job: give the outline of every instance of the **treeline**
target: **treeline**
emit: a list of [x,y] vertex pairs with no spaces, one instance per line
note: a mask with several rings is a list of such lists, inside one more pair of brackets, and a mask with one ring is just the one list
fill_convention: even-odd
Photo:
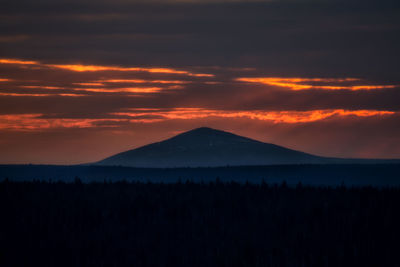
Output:
[[306,185],[321,186],[337,186],[343,183],[348,186],[366,186],[370,185],[379,187],[392,186],[400,186],[400,164],[333,164],[329,165],[281,165],[259,166],[242,166],[199,168],[155,168],[151,169],[145,168],[136,168],[112,166],[92,166],[78,165],[68,166],[46,165],[0,165],[0,182],[7,178],[11,181],[31,181],[36,180],[73,182],[77,175],[84,183],[99,182],[106,180],[119,181],[126,180],[132,182],[153,182],[176,183],[180,178],[183,182],[188,179],[197,182],[206,182],[215,181],[216,177],[225,182],[234,181],[240,183],[250,182],[260,184],[263,180],[269,183],[281,183],[285,180],[291,187],[300,182]]
[[285,184],[271,185],[264,183],[258,185],[214,182],[205,184],[201,183],[180,182],[172,184],[132,183],[123,182],[83,184],[78,178],[74,183],[23,182],[19,183],[7,181],[0,183],[0,266],[174,266],[319,266],[400,266],[399,246],[400,238],[400,188],[385,188],[307,187],[300,184],[295,187],[289,187]]

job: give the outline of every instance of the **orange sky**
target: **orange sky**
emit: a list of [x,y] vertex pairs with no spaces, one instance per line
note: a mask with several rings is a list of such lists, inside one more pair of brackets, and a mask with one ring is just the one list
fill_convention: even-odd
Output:
[[203,126],[208,126],[237,133],[267,142],[271,142],[307,152],[325,156],[395,158],[400,156],[398,141],[399,127],[392,125],[399,120],[398,103],[392,101],[400,88],[394,81],[378,82],[359,77],[283,77],[259,75],[262,70],[250,69],[236,69],[207,67],[175,68],[160,66],[149,67],[133,66],[49,63],[19,58],[1,58],[0,66],[4,74],[0,79],[0,150],[0,163],[45,163],[68,164],[95,161],[114,153],[170,137],[180,132]]

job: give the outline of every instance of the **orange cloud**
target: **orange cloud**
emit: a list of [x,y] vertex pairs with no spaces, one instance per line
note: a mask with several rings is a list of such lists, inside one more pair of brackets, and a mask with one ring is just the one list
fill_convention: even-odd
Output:
[[64,89],[63,87],[51,86],[42,86],[38,85],[40,86],[18,86],[22,88],[37,89],[41,89],[56,90]]
[[169,84],[185,84],[190,83],[189,81],[171,80],[151,80],[133,79],[109,79],[105,80],[100,80],[100,82],[111,83],[150,83]]
[[130,111],[110,114],[117,117],[111,118],[81,119],[57,118],[45,118],[43,114],[18,114],[0,115],[0,129],[21,131],[30,130],[42,130],[54,128],[79,128],[102,127],[118,127],[118,122],[125,123],[151,123],[175,119],[176,120],[182,120],[199,119],[212,117],[227,118],[245,118],[265,121],[269,121],[273,123],[305,123],[318,121],[337,116],[351,116],[360,117],[383,116],[395,114],[395,112],[387,111],[365,110],[324,110],[300,111],[224,111],[196,108],[177,108],[172,110],[148,109],[133,109]]
[[[6,130],[18,130],[22,131],[31,130],[40,130],[54,128],[84,128],[99,127],[98,124],[107,122],[114,122],[129,121],[125,119],[75,119],[53,118],[42,118],[43,114],[18,114],[16,115],[0,115],[0,129]],[[115,125],[106,125],[102,124],[101,128],[102,127],[115,127]]]
[[4,96],[21,97],[52,97],[56,96],[75,97],[80,97],[85,96],[87,95],[77,94],[67,93],[53,94],[29,93],[0,93],[0,96]]
[[104,86],[104,84],[100,82],[83,82],[81,83],[74,83],[72,84],[83,86]]
[[178,74],[184,74],[189,76],[202,77],[214,77],[214,75],[212,74],[193,73],[186,71],[180,71],[172,69],[166,68],[143,68],[141,69],[152,73],[159,73]]
[[167,111],[159,110],[151,110],[148,112],[123,112],[113,113],[113,115],[123,116],[138,117],[146,115],[149,116],[155,116],[164,118],[164,120],[171,119],[197,119],[211,117],[234,118],[244,118],[261,120],[266,121],[270,121],[274,123],[304,123],[322,120],[336,116],[344,117],[344,116],[367,117],[375,116],[392,115],[396,112],[388,111],[366,110],[351,110],[335,109],[323,110],[301,111],[225,111],[196,108],[178,108],[176,109]]
[[300,90],[318,89],[329,90],[349,90],[353,91],[360,90],[368,90],[385,89],[398,87],[395,85],[343,85],[345,86],[328,85],[306,84],[307,82],[322,83],[342,83],[360,81],[359,79],[353,78],[337,78],[339,79],[331,78],[290,78],[268,77],[263,78],[238,78],[235,80],[250,83],[258,83],[281,87],[285,87],[295,91]]
[[11,79],[1,78],[0,77],[0,82],[4,82],[13,81]]
[[129,87],[125,88],[111,88],[107,89],[103,88],[76,88],[73,90],[80,91],[108,93],[117,93],[121,92],[130,93],[155,93],[159,92],[164,88],[158,87]]
[[342,117],[346,116],[367,117],[375,116],[390,115],[394,114],[394,112],[386,111],[364,110],[345,110],[339,109],[337,110],[323,110],[303,111],[298,111],[258,112],[240,112],[228,114],[223,114],[222,117],[244,117],[252,119],[264,120],[271,121],[275,123],[304,123],[317,121],[322,120],[336,116],[340,116]]
[[108,70],[117,71],[127,71],[126,68],[112,67],[103,66],[87,65],[74,64],[68,65],[55,64],[53,65],[46,65],[53,68],[55,68],[62,69],[79,72],[96,71],[110,71]]
[[36,61],[30,61],[14,59],[0,59],[0,64],[8,64],[25,65],[40,65],[40,63]]
[[22,94],[18,93],[0,93],[0,96],[12,96],[21,97],[26,96],[35,97],[39,97],[52,96],[52,94],[32,94],[20,93]]
[[196,73],[185,70],[179,70],[171,68],[149,67],[130,67],[112,66],[94,65],[72,64],[43,64],[37,61],[31,61],[15,59],[0,59],[0,64],[6,64],[29,65],[35,65],[43,67],[53,68],[58,69],[62,69],[77,72],[91,72],[106,71],[137,72],[159,73],[162,74],[177,74],[195,77],[214,77],[213,74],[200,73]]
[[320,88],[330,90],[350,90],[354,91],[361,90],[367,90],[386,89],[399,87],[396,85],[360,85],[358,86],[321,86],[317,87]]
[[162,73],[171,74],[178,74],[197,77],[215,77],[211,74],[193,73],[188,71],[182,70],[178,70],[170,68],[153,68],[131,67],[105,66],[97,65],[92,65],[70,64],[65,64],[67,65],[59,64],[45,65],[52,68],[63,69],[78,72],[85,72],[108,71],[118,71],[127,72],[131,71],[136,72]]
[[81,97],[88,96],[84,94],[80,94],[66,93],[60,93],[62,94],[57,94],[57,96],[73,97]]

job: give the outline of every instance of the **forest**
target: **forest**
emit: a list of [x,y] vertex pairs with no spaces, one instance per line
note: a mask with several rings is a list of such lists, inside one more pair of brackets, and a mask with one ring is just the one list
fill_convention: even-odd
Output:
[[77,177],[73,183],[36,181],[14,182],[6,179],[0,183],[0,206],[2,215],[0,221],[0,266],[174,266],[380,266],[400,266],[399,248],[400,228],[400,187],[324,187],[307,186],[300,183],[295,186],[288,186],[285,182],[278,184],[261,183],[257,184],[215,181],[204,183],[194,183],[186,180],[173,183],[129,182],[125,181],[84,183]]
[[300,182],[305,185],[322,186],[338,186],[343,184],[347,186],[373,186],[377,187],[400,186],[400,164],[302,164],[296,165],[280,165],[246,166],[207,167],[197,168],[139,168],[116,166],[72,165],[67,166],[55,165],[0,165],[0,181],[7,179],[11,181],[31,181],[36,180],[57,182],[55,181],[74,182],[75,177],[79,177],[83,183],[110,181],[146,182],[161,183],[175,183],[180,180],[184,181],[189,180],[195,182],[212,182],[218,177],[224,183],[233,181],[240,183],[248,182],[258,184],[263,182],[280,184],[284,181],[291,186],[295,186]]

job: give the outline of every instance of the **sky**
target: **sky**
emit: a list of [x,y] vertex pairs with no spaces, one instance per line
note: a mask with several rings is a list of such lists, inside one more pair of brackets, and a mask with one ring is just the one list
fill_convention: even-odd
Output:
[[368,1],[311,0],[207,1],[137,1],[133,0],[34,1],[15,0],[2,2],[0,13],[0,163],[67,164],[94,162],[116,153],[168,138],[194,128],[206,126],[322,156],[354,158],[400,158],[400,2],[392,0]]

